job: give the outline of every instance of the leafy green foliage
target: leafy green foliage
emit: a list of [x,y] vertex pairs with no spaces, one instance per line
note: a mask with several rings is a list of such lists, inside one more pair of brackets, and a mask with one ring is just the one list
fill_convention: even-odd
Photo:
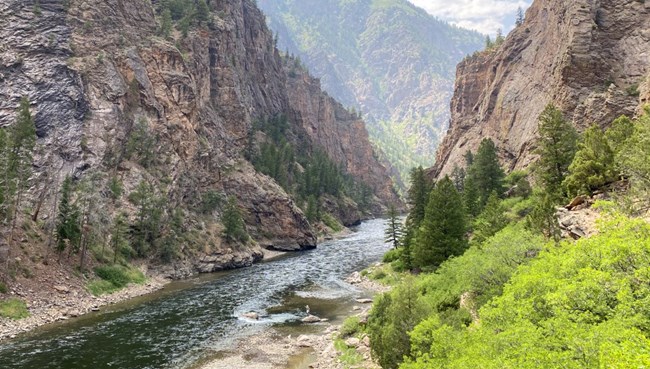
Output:
[[556,215],[556,211],[555,200],[553,196],[543,192],[539,191],[533,195],[533,206],[526,219],[527,229],[543,234],[546,238],[550,239],[559,240],[560,234],[559,224]]
[[422,268],[435,268],[450,257],[461,255],[467,246],[466,233],[466,221],[461,196],[448,176],[435,185],[427,205],[425,217],[417,233],[417,240],[412,250],[414,266]]
[[569,172],[569,167],[577,150],[577,143],[578,135],[571,123],[564,119],[562,112],[552,105],[548,105],[540,115],[538,128],[540,136],[539,146],[536,152],[540,157],[534,168],[535,174],[544,192],[556,199],[560,199],[565,197],[561,185]]
[[489,198],[483,211],[476,219],[473,224],[474,232],[472,241],[478,243],[482,243],[502,229],[508,224],[508,220],[505,214],[506,209],[503,206],[495,191]]
[[642,116],[634,122],[634,129],[633,133],[625,143],[617,156],[617,160],[624,175],[628,176],[632,185],[633,195],[636,199],[633,211],[647,211],[650,207],[650,166],[650,132],[650,108],[648,108],[643,116]]
[[210,190],[201,195],[201,203],[199,208],[199,212],[203,214],[211,214],[221,206],[224,202],[224,198],[223,194],[213,190]]
[[597,189],[606,184],[615,181],[618,177],[618,173],[615,168],[614,153],[610,147],[604,133],[598,126],[594,125],[585,131],[574,158],[569,168],[569,174],[565,179],[562,184],[567,194],[574,196],[582,194],[591,194],[593,190]]
[[19,299],[15,298],[9,298],[0,302],[0,317],[8,318],[13,320],[17,320],[29,317],[29,311],[27,310],[27,306],[25,302]]
[[221,220],[224,226],[223,236],[232,241],[241,242],[246,243],[250,238],[247,232],[245,226],[236,198],[232,196],[230,196],[223,212]]
[[340,329],[339,334],[339,338],[345,338],[356,334],[361,332],[362,328],[360,322],[359,316],[352,316],[345,319]]
[[409,353],[410,343],[408,332],[429,314],[430,310],[420,294],[413,278],[406,278],[402,284],[391,292],[381,295],[375,301],[368,320],[367,330],[370,335],[370,344],[373,355],[383,368],[396,368],[402,360],[404,354]]
[[145,276],[138,269],[117,265],[112,265],[110,266],[103,266],[95,268],[95,273],[99,279],[91,281],[87,286],[92,294],[97,296],[108,293],[112,293],[125,287],[130,283],[139,284],[143,284],[146,280]]
[[501,295],[480,309],[481,324],[471,329],[449,330],[446,326],[435,325],[418,332],[417,341],[426,343],[413,362],[402,367],[408,369],[439,367],[468,368],[499,368],[506,367],[529,368],[595,368],[602,367],[635,368],[647,366],[650,361],[650,322],[648,310],[648,298],[650,291],[648,264],[650,257],[650,226],[642,220],[632,220],[616,217],[604,225],[599,235],[580,240],[574,244],[564,243],[559,247],[550,247],[528,265],[519,268]]

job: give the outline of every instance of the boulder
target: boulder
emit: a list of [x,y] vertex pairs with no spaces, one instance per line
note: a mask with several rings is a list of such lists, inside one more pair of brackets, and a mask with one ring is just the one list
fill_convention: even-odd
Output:
[[255,312],[249,312],[241,315],[243,316],[241,317],[254,320],[259,320],[259,314]]
[[322,321],[321,318],[318,317],[310,314],[302,319],[300,320],[304,323],[317,323]]
[[364,304],[369,304],[373,302],[373,300],[368,298],[360,298],[355,300],[357,303]]

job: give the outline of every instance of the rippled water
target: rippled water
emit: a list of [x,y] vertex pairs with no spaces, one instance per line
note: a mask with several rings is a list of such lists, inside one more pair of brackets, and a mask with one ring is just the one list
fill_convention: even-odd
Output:
[[[295,321],[305,314],[296,308],[278,308],[289,296],[325,300],[348,300],[359,295],[358,291],[343,281],[346,276],[379,260],[388,247],[383,242],[384,220],[374,220],[363,223],[355,233],[344,239],[326,242],[313,251],[291,255],[275,261],[218,275],[198,278],[175,285],[158,294],[71,322],[46,329],[0,346],[0,368],[55,368],[59,369],[76,368],[185,368],[200,359],[205,351],[226,345],[232,339],[275,324]],[[265,317],[257,322],[240,319],[241,313],[255,310]],[[327,317],[326,307],[314,305],[311,312]]]

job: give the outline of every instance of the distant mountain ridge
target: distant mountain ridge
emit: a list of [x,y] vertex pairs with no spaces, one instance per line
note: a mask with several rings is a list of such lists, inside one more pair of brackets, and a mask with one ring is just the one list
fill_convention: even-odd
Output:
[[366,119],[372,140],[386,155],[388,160],[403,174],[414,165],[429,165],[433,163],[437,146],[448,125],[450,100],[452,95],[456,64],[466,56],[482,47],[484,38],[479,33],[462,29],[437,19],[405,0],[258,0],[258,4],[267,15],[270,28],[277,33],[279,49],[298,55],[314,75],[321,78],[324,89],[345,105],[361,111]]

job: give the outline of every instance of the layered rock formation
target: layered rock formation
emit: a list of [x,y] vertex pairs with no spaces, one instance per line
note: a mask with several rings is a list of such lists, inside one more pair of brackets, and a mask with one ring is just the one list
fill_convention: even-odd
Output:
[[451,98],[455,66],[464,56],[481,48],[484,43],[484,35],[453,26],[435,18],[405,0],[376,1],[372,0],[258,0],[259,5],[268,16],[270,26],[278,35],[279,48],[298,55],[316,76],[321,77],[325,90],[348,107],[360,108],[366,118],[372,139],[386,155],[387,159],[407,178],[409,170],[416,165],[432,165],[436,148],[449,121],[449,102]]
[[475,151],[483,138],[492,138],[499,148],[503,164],[509,169],[523,168],[532,161],[537,133],[537,118],[547,104],[554,103],[580,131],[594,123],[605,126],[621,114],[634,115],[641,103],[648,102],[648,74],[650,70],[650,3],[636,0],[604,1],[579,0],[570,2],[558,0],[535,0],[527,12],[525,23],[511,32],[504,43],[497,50],[483,52],[467,59],[458,65],[454,96],[451,105],[451,119],[450,128],[437,154],[437,162],[432,171],[433,177],[449,174],[455,165],[464,165],[463,154],[468,150]]
[[[148,0],[42,0],[38,1],[6,0],[0,5],[0,127],[6,127],[14,122],[19,99],[23,96],[30,98],[38,132],[38,147],[31,199],[46,192],[46,207],[53,203],[61,181],[67,174],[79,179],[98,172],[104,184],[112,176],[120,177],[126,194],[133,191],[141,180],[156,184],[170,204],[191,212],[199,205],[203,194],[213,191],[237,197],[250,233],[263,245],[284,250],[298,250],[316,246],[316,235],[300,209],[286,192],[270,178],[257,172],[243,156],[254,121],[280,115],[286,115],[296,138],[294,142],[309,150],[321,147],[350,174],[375,189],[377,209],[382,202],[398,202],[386,170],[374,157],[363,122],[341,113],[341,106],[322,92],[317,81],[305,76],[289,80],[262,14],[251,0],[208,1],[213,10],[207,26],[192,27],[186,38],[174,31],[173,39],[161,38],[154,3]],[[144,127],[155,143],[151,147],[154,164],[145,165],[127,157],[125,146],[137,127]],[[222,250],[206,243],[200,256],[205,260],[221,260]],[[258,258],[260,251],[251,249],[249,258],[240,255],[230,264],[245,265]],[[210,261],[204,269],[218,270],[220,266]],[[211,229],[210,225],[199,225],[199,229]]]

